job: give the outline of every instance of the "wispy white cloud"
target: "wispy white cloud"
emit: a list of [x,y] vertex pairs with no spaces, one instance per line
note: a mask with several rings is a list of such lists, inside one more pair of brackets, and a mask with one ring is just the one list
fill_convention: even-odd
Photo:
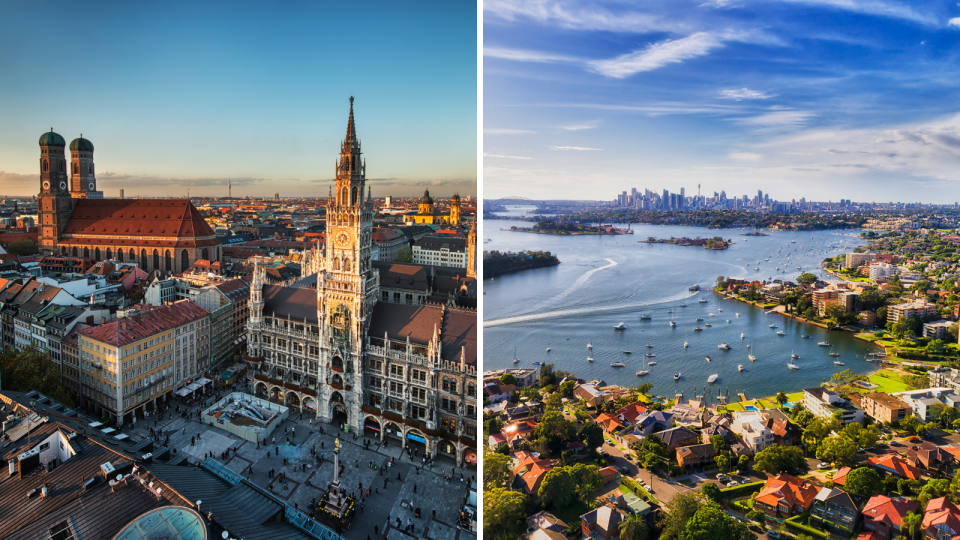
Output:
[[768,99],[775,96],[773,94],[769,94],[761,91],[752,90],[746,87],[739,89],[728,89],[720,91],[720,97],[724,99],[730,99],[738,101],[746,99],[748,100],[759,99]]
[[948,21],[948,25],[953,27],[960,28],[960,17],[955,17],[957,18],[952,18]]
[[699,5],[699,7],[705,7],[724,8],[731,4],[732,0],[711,0],[709,1]]
[[556,126],[560,129],[571,131],[575,131],[591,129],[594,129],[598,126],[594,125],[571,125],[569,126]]
[[526,156],[518,156],[498,154],[484,153],[483,156],[486,157],[498,158],[507,159],[513,159],[528,160],[533,158]]
[[560,62],[580,62],[581,60],[575,57],[536,51],[491,47],[484,47],[483,52],[485,57],[489,57],[496,58],[527,62],[551,63]]
[[644,49],[609,59],[588,62],[588,66],[593,70],[608,77],[617,78],[625,78],[640,72],[650,71],[670,64],[679,63],[689,59],[706,55],[712,50],[723,46],[724,42],[719,36],[709,32],[699,32],[692,35],[678,39],[664,41],[650,45]]
[[587,4],[576,0],[484,0],[485,23],[490,19],[497,18],[509,21],[521,19],[531,20],[543,25],[579,30],[642,33],[660,32],[689,33],[692,29],[684,19],[634,11],[623,11],[615,12],[594,3]]
[[730,159],[738,161],[757,162],[761,161],[763,156],[759,154],[755,153],[745,152],[733,152],[729,154]]
[[536,131],[516,129],[500,128],[484,128],[484,134],[501,135],[511,135],[532,134],[536,134]]
[[583,151],[598,151],[603,149],[586,147],[570,146],[551,146],[550,149],[553,150],[562,150]]
[[937,18],[931,14],[921,13],[908,6],[895,3],[876,0],[780,0],[785,2],[798,3],[834,8],[857,13],[911,21],[917,23],[930,26],[938,25]]
[[807,111],[789,110],[775,110],[775,111],[752,117],[742,118],[737,119],[737,122],[745,125],[763,128],[772,128],[781,127],[785,128],[798,127],[804,125],[811,118],[817,116],[815,113]]

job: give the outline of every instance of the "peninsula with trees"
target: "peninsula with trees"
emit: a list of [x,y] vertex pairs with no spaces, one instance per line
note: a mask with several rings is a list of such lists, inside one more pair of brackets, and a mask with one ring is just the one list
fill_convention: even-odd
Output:
[[529,251],[516,252],[485,251],[483,255],[483,270],[485,278],[493,278],[503,275],[532,269],[549,267],[559,265],[560,261],[556,256],[549,252],[527,250]]

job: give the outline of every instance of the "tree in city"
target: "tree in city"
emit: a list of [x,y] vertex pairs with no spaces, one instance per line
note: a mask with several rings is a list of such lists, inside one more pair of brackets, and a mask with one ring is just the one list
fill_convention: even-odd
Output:
[[738,470],[742,472],[746,472],[750,470],[750,460],[749,456],[745,455],[740,455],[738,463]]
[[754,459],[754,469],[775,475],[781,472],[786,472],[794,475],[805,474],[809,469],[809,465],[800,448],[793,446],[773,445],[757,453]]
[[411,247],[403,247],[396,251],[394,261],[400,263],[413,263],[413,252]]
[[845,437],[828,437],[819,443],[816,454],[817,458],[825,461],[839,463],[846,466],[851,466],[856,462],[857,456],[857,446],[849,439]]
[[729,458],[725,455],[719,455],[715,457],[715,464],[719,467],[721,471],[726,472],[729,466]]
[[709,438],[709,441],[713,446],[718,456],[726,454],[729,450],[729,446],[727,442],[722,435],[716,434]]
[[832,432],[840,430],[840,422],[833,418],[823,418],[815,417],[806,424],[803,435],[804,443],[813,448],[817,447],[821,441],[829,437]]
[[909,532],[909,540],[915,540],[917,531],[922,523],[923,517],[921,513],[916,513],[910,512],[902,518],[902,528]]
[[602,488],[604,483],[603,475],[599,472],[599,468],[595,465],[582,464],[582,463],[567,467],[576,487],[576,494],[579,499],[584,502],[590,502],[593,498],[593,494]]
[[797,277],[797,282],[804,285],[810,285],[817,282],[818,278],[815,274],[804,272]]
[[781,391],[776,394],[775,399],[776,403],[778,404],[778,408],[782,410],[783,406],[788,400],[787,394]]
[[500,376],[499,380],[502,384],[507,385],[516,385],[518,381],[513,374],[508,372]]
[[853,422],[842,428],[841,435],[851,440],[857,446],[863,448],[872,447],[879,441],[881,434],[878,427],[875,424],[864,428],[859,422]]
[[545,402],[545,410],[550,411],[556,411],[562,409],[562,396],[560,392],[555,392],[548,396]]
[[942,497],[952,493],[951,490],[951,481],[946,479],[932,479],[927,481],[917,496],[917,500],[920,502],[921,508],[925,508],[927,503],[932,499]]
[[623,540],[647,540],[650,536],[650,532],[648,527],[642,516],[636,514],[632,514],[620,523],[618,530],[620,539]]
[[643,383],[638,385],[636,389],[637,393],[643,395],[648,396],[654,385],[650,383]]
[[509,481],[513,465],[513,460],[508,456],[485,449],[483,453],[483,474],[484,490],[506,486]]
[[31,344],[19,351],[9,346],[0,353],[0,380],[3,390],[23,392],[37,391],[59,402],[69,406],[73,403],[70,392],[63,387],[60,367],[51,359],[50,354]]
[[545,506],[552,506],[557,509],[567,506],[573,499],[576,494],[576,486],[568,468],[564,467],[555,467],[546,473],[538,491],[538,496]]
[[722,496],[721,491],[717,484],[712,483],[708,483],[701,488],[701,493],[711,501],[718,503],[721,501]]
[[704,504],[704,500],[699,493],[692,491],[680,492],[671,500],[665,504],[664,510],[659,513],[658,525],[661,530],[661,540],[679,540],[682,531],[686,523],[693,518],[699,508]]
[[537,438],[543,438],[548,446],[550,453],[558,453],[562,448],[566,442],[570,440],[573,427],[571,423],[565,419],[562,413],[554,410],[545,413],[540,422],[536,427],[533,434]]
[[489,436],[493,434],[498,433],[502,430],[503,426],[502,421],[499,417],[500,416],[496,416],[484,421],[484,432],[485,436]]
[[845,489],[849,492],[867,497],[871,497],[883,491],[883,484],[882,480],[877,472],[871,468],[867,467],[860,467],[849,472],[846,477],[844,483]]
[[578,438],[586,444],[588,448],[592,451],[599,447],[603,444],[603,430],[599,425],[593,422],[586,422],[580,429],[578,433]]
[[491,489],[484,489],[483,498],[484,509],[483,514],[483,526],[484,536],[498,540],[514,540],[521,537],[526,529],[526,498],[522,493],[504,488],[495,488]]
[[718,504],[710,502],[700,508],[685,525],[679,536],[679,540],[755,540],[755,536],[744,523],[738,521],[724,512]]
[[26,239],[14,241],[7,245],[6,250],[7,253],[18,256],[24,256],[35,255],[39,253],[39,250],[37,244],[27,237]]
[[577,382],[573,380],[569,380],[563,382],[560,386],[560,394],[565,398],[572,399],[574,396],[574,389],[577,383]]

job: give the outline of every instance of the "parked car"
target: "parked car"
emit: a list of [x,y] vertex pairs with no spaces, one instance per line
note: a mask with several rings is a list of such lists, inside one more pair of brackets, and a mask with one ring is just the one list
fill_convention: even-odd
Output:
[[739,485],[738,481],[732,480],[726,484],[726,487],[733,487]]
[[721,482],[726,482],[730,481],[730,477],[728,475],[724,474],[718,474],[717,476],[717,480]]
[[831,464],[825,462],[821,462],[817,467],[818,470],[824,470],[830,468],[831,468]]
[[891,449],[886,452],[889,454],[896,454],[898,453],[895,449]]
[[620,467],[621,474],[628,475],[629,473],[629,469],[625,466]]
[[763,532],[758,525],[752,523],[748,525],[748,529],[749,529],[754,532],[758,533],[762,533]]
[[767,537],[774,540],[781,540],[782,537],[778,532],[771,530],[767,532]]

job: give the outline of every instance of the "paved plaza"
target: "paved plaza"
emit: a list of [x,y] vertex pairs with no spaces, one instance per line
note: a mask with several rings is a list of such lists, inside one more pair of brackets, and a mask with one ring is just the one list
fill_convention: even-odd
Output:
[[[340,478],[341,487],[357,495],[358,509],[349,529],[341,533],[346,539],[387,539],[476,540],[476,532],[459,529],[456,524],[471,481],[475,481],[476,469],[456,467],[451,460],[441,458],[431,467],[424,468],[420,457],[410,458],[394,441],[383,447],[375,436],[361,437],[341,433],[340,461],[344,468]],[[307,509],[313,499],[318,501],[334,477],[333,450],[337,432],[330,424],[311,422],[295,412],[270,435],[266,446],[242,439],[214,426],[199,423],[196,419],[184,421],[174,409],[172,419],[140,421],[133,432],[149,439],[151,428],[162,429],[163,437],[170,436],[169,446],[180,454],[186,454],[191,463],[201,462],[209,455],[256,484],[263,487],[296,508]],[[372,491],[361,505],[359,495],[361,486]],[[325,458],[320,466],[312,451]],[[276,480],[276,473],[284,473],[285,481]],[[230,453],[226,460],[221,455],[229,449]],[[418,506],[421,513],[418,519],[414,513]],[[369,449],[364,449],[364,441],[370,441]],[[380,473],[379,468],[385,465],[386,472]],[[273,468],[275,477],[268,476]]]

